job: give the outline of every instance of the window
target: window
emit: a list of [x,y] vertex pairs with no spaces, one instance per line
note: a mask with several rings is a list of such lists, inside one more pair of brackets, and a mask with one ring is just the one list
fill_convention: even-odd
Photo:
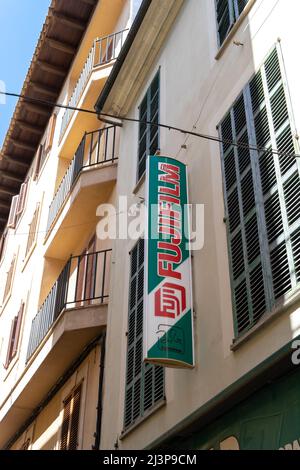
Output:
[[19,196],[17,195],[12,197],[10,211],[8,219],[7,227],[10,228],[15,228],[16,222],[16,214]]
[[18,346],[20,335],[22,322],[24,307],[24,303],[21,303],[21,306],[17,316],[15,316],[12,322],[11,327],[8,345],[6,360],[4,368],[5,366],[6,370],[9,366],[12,360],[16,355],[17,354]]
[[[159,148],[159,127],[140,123],[139,126],[138,160],[138,168],[137,177],[139,181],[146,169],[146,160],[148,155],[154,155]],[[160,73],[158,72],[147,91],[147,92],[139,108],[139,120],[155,123],[159,122],[160,77]]]
[[32,220],[29,226],[29,231],[26,249],[25,255],[25,259],[26,258],[33,246],[36,240],[37,228],[39,213],[39,203],[38,203],[35,210]]
[[16,223],[20,218],[25,208],[26,197],[27,193],[28,185],[29,181],[27,180],[21,185],[20,190],[20,192],[18,198],[18,200],[16,208]]
[[44,144],[40,144],[38,150],[36,157],[34,171],[33,179],[35,180],[38,178],[40,170],[42,166],[42,162],[44,161],[45,157]]
[[56,114],[52,114],[52,115],[49,121],[47,132],[47,134],[44,142],[39,145],[38,151],[36,157],[34,171],[33,178],[35,181],[38,177],[45,161],[47,156],[49,153],[52,147],[54,136],[56,121]]
[[78,444],[79,418],[80,420],[80,405],[81,401],[82,383],[68,396],[64,402],[63,415],[62,429],[61,434],[61,441],[60,450],[77,450]]
[[[45,144],[45,155],[47,155],[51,149],[52,147],[55,129],[56,119],[56,114],[52,114],[52,115],[49,121],[46,139]],[[44,160],[41,163],[40,167],[42,167]]]
[[0,243],[0,262],[1,262],[4,256],[5,248],[6,243],[7,231],[4,231],[2,235],[1,234]]
[[244,9],[249,0],[216,0],[216,10],[217,16],[218,32],[219,46],[221,46],[236,21]]
[[144,279],[144,241],[142,238],[136,245],[131,253],[131,265],[129,301],[128,339],[126,381],[125,406],[124,427],[127,428],[135,422],[137,418],[141,417],[158,402],[164,399],[164,371],[162,367],[143,363],[143,301]]
[[299,161],[295,158],[287,156],[296,154],[295,143],[292,133],[284,85],[282,77],[279,54],[275,48],[269,56],[260,70],[246,86],[230,111],[220,125],[221,139],[233,140],[260,148],[273,148],[287,154],[278,156],[270,151],[258,151],[240,147],[235,147],[227,143],[222,144],[222,156],[225,198],[231,268],[231,278],[235,319],[235,331],[237,336],[252,327],[266,311],[270,311],[284,295],[296,287],[300,280],[300,190]]
[[12,284],[14,271],[16,256],[14,256],[11,263],[9,270],[7,273],[7,277],[4,292],[3,301],[4,303],[7,297],[8,297],[10,293],[12,288]]

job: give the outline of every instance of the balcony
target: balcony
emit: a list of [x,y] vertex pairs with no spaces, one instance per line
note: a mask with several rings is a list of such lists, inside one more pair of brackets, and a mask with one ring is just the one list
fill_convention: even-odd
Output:
[[84,66],[68,103],[66,104],[72,109],[66,109],[66,110],[63,116],[59,140],[61,142],[63,136],[74,113],[76,108],[90,79],[93,72],[111,65],[117,58],[122,48],[129,30],[125,29],[102,38],[95,39]]
[[105,250],[70,258],[33,320],[30,335],[27,352],[26,365],[13,387],[0,405],[0,446],[4,443],[22,424],[29,417],[49,391],[88,345],[106,328],[109,293],[111,250]]
[[50,205],[47,226],[47,235],[61,210],[61,209],[73,188],[81,172],[90,168],[97,168],[116,163],[118,158],[116,152],[116,141],[117,131],[115,126],[97,130],[93,132],[85,133],[85,134],[60,184]]
[[[109,275],[111,254],[111,250],[109,249],[70,258],[60,274],[32,322],[26,360],[27,363],[47,335],[62,313],[71,310],[81,311],[81,315],[85,315],[84,309],[100,305],[107,304],[109,295]],[[90,327],[87,323],[86,328]],[[93,321],[90,326],[94,325]]]

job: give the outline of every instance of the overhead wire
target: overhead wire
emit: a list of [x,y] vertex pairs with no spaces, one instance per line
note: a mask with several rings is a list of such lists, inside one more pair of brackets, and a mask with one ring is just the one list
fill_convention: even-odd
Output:
[[166,129],[170,131],[173,131],[192,136],[206,140],[213,141],[220,144],[232,145],[234,147],[239,147],[251,151],[255,151],[259,153],[271,153],[275,155],[282,156],[289,158],[300,158],[299,154],[282,151],[268,147],[259,147],[252,145],[250,145],[244,142],[226,139],[220,137],[197,132],[166,124],[133,118],[125,117],[102,112],[98,113],[97,111],[62,104],[40,99],[27,97],[21,94],[0,91],[0,94],[13,97],[17,97],[26,101],[33,103],[38,103],[44,106],[55,108],[55,107],[97,115],[100,119],[102,117],[124,121],[138,123]]

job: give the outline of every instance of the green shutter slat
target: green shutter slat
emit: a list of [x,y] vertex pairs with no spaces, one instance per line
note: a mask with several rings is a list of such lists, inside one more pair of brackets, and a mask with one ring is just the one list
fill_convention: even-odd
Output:
[[[132,250],[130,260],[130,270],[129,309],[127,345],[126,387],[125,394],[124,419],[124,427],[126,428],[133,424],[139,417],[143,416],[144,412],[164,397],[164,372],[162,367],[155,367],[151,365],[143,363],[143,304],[144,282],[144,241],[142,238]],[[154,372],[157,368],[158,372]]]
[[249,311],[248,298],[248,292],[246,280],[245,280],[237,286],[234,290],[235,309],[237,333],[240,333],[247,329],[250,325]]
[[238,138],[241,131],[245,128],[246,124],[246,116],[244,100],[244,96],[242,94],[240,97],[233,108],[235,127],[235,133],[237,137]]
[[261,180],[263,195],[265,195],[270,192],[270,191],[276,184],[277,180],[276,179],[276,174],[274,162],[274,157],[272,151],[268,152],[265,152],[261,154],[259,161]]
[[286,205],[287,215],[289,226],[292,226],[300,217],[300,183],[299,174],[297,170],[288,180],[284,183],[283,188],[285,200]]
[[265,202],[265,216],[267,229],[268,239],[269,244],[272,244],[283,232],[283,224],[279,196],[277,191],[269,197]]
[[238,3],[238,13],[241,14],[249,0],[238,0],[237,5]]
[[245,266],[243,252],[243,243],[242,236],[241,232],[238,232],[236,236],[232,239],[231,244],[232,262],[233,278],[234,280],[238,279],[240,275],[244,272]]
[[281,81],[281,71],[280,66],[277,49],[275,48],[271,53],[267,59],[265,63],[266,80],[267,80],[268,91],[271,92],[276,85]]
[[295,265],[295,270],[297,281],[298,282],[300,282],[300,228],[299,228],[292,234],[291,239],[293,253]]
[[[238,158],[240,175],[242,176],[245,171],[250,168],[251,159],[250,158],[250,152],[248,148],[239,147],[237,151],[238,151]],[[238,139],[240,143],[244,143],[247,145],[249,144],[248,133],[246,130]]]
[[290,276],[288,261],[286,246],[285,242],[283,242],[272,251],[271,252],[271,261],[272,273],[274,289],[275,300],[280,298],[291,289],[292,286]]
[[252,302],[253,318],[253,323],[256,323],[265,312],[266,310],[266,300],[264,290],[264,285],[263,272],[261,262],[250,274],[251,298]]
[[271,101],[271,108],[275,132],[279,130],[281,126],[283,126],[286,121],[287,121],[289,116],[288,115],[287,105],[283,85],[281,85],[271,98],[270,103]]
[[250,82],[250,88],[251,100],[253,112],[254,113],[259,109],[264,102],[265,98],[261,72],[259,71]]
[[257,147],[260,148],[264,148],[268,146],[270,142],[270,132],[269,128],[268,117],[266,107],[264,107],[256,116],[254,120],[255,131],[256,137]]
[[250,264],[256,260],[256,258],[260,256],[260,250],[259,237],[256,212],[245,224],[246,243],[247,247],[248,263]]
[[[279,152],[285,152],[286,154],[293,155],[295,152],[293,138],[290,126],[289,124],[276,138],[277,148]],[[279,155],[279,159],[281,174],[284,175],[288,171],[294,166],[296,166],[296,162],[294,157],[290,156],[283,155]]]
[[242,201],[243,205],[243,211],[245,217],[255,206],[255,199],[253,183],[252,171],[249,171],[244,177],[241,182]]

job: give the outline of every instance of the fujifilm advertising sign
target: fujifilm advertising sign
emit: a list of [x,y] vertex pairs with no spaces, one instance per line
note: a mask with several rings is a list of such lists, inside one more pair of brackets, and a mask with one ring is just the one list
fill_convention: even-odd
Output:
[[191,255],[189,243],[190,232],[187,178],[187,169],[186,165],[170,157],[158,156],[150,156],[147,161],[146,178],[146,197],[145,262],[144,355],[145,361],[165,366],[183,368],[192,368],[194,364],[192,288],[191,275]]

